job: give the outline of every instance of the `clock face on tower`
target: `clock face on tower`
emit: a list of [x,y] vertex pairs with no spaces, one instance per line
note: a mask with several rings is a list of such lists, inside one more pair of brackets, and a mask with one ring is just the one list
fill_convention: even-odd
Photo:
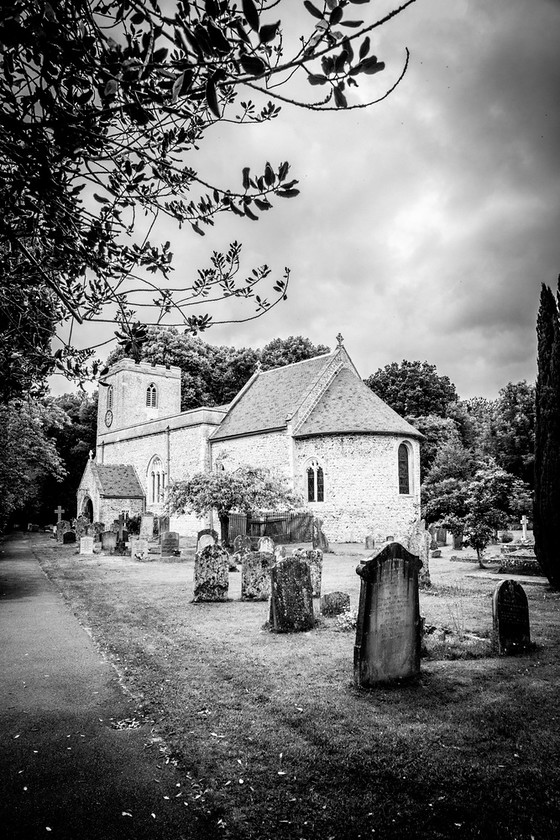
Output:
[[105,416],[105,423],[107,427],[110,427],[113,421],[113,413],[110,409],[106,411]]

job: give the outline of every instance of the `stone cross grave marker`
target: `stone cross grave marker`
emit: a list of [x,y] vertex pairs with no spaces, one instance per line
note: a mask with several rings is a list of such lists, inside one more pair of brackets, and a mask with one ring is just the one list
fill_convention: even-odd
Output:
[[168,557],[177,556],[177,552],[179,552],[179,533],[169,531],[162,534],[161,539],[161,557]]
[[241,586],[241,600],[268,600],[271,588],[270,581],[270,571],[274,561],[274,557],[271,553],[247,551],[242,553]]
[[64,509],[59,505],[55,511],[54,511],[57,516],[57,524],[61,523],[62,518],[62,514],[65,513],[65,509]]
[[209,545],[195,555],[194,578],[193,602],[214,601],[227,601],[229,582],[229,554],[218,545]]
[[493,622],[493,643],[498,655],[510,655],[527,651],[531,647],[528,603],[526,594],[522,586],[514,580],[504,580],[495,589],[492,602]]
[[525,542],[528,540],[527,525],[528,527],[528,519],[526,515],[523,515],[520,521],[520,522],[522,526],[522,541]]
[[306,560],[295,557],[287,557],[277,562],[271,569],[270,627],[275,632],[294,632],[310,630],[314,626],[313,597],[310,568]]
[[92,536],[82,536],[80,539],[80,547],[79,551],[80,555],[93,555],[94,540]]
[[420,669],[420,616],[419,609],[418,576],[421,561],[400,544],[393,542],[383,548],[372,558],[359,564],[356,571],[361,578],[361,585],[354,654],[354,678],[357,686],[370,687],[395,680],[418,676]]
[[339,591],[325,593],[321,598],[321,613],[325,616],[329,617],[339,615],[350,609],[350,594]]

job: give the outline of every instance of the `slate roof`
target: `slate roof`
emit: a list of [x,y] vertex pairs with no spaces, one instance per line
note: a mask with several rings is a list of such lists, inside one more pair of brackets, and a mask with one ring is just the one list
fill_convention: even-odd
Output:
[[[234,401],[221,424],[211,436],[211,441],[287,428],[287,416],[294,416],[294,423],[298,422],[296,412],[315,383],[337,355],[336,352],[267,371],[259,371]],[[323,394],[307,419],[294,429],[294,438],[325,434],[348,433],[383,433],[404,435],[418,438],[423,436],[388,406],[366,386],[352,368],[346,366],[341,368]]]
[[107,465],[91,462],[91,469],[93,474],[99,482],[100,490],[101,495],[105,497],[122,498],[143,498],[145,494],[133,466],[116,464]]
[[330,353],[307,360],[267,371],[259,371],[248,386],[232,404],[222,423],[212,435],[210,440],[218,440],[235,436],[273,430],[286,427],[286,417],[293,414],[319,376],[332,360],[334,355]]
[[301,437],[340,433],[383,433],[403,435],[417,438],[422,437],[421,433],[401,417],[368,387],[349,368],[342,368],[327,388],[318,403],[304,422],[294,431],[294,437]]

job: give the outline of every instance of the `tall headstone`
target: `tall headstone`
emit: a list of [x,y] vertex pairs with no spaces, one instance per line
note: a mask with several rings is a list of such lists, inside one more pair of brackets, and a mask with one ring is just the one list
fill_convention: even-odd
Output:
[[169,557],[178,556],[179,552],[179,533],[168,531],[161,535],[161,557]]
[[278,561],[271,569],[270,628],[276,632],[294,632],[310,630],[314,625],[313,600],[311,577],[309,565],[306,561],[297,557],[288,557]]
[[375,544],[375,540],[373,536],[374,535],[366,535],[365,540],[365,549],[368,550],[373,550]]
[[117,534],[113,531],[106,531],[101,534],[102,552],[111,554],[115,553],[117,542]]
[[522,586],[514,580],[504,580],[495,589],[492,602],[493,614],[493,639],[494,647],[498,655],[510,655],[524,652],[531,648],[528,602],[526,594]]
[[154,514],[145,512],[141,515],[140,534],[140,538],[149,540],[152,539],[154,530]]
[[381,549],[373,558],[358,565],[356,572],[361,578],[361,585],[354,654],[354,679],[358,686],[369,687],[399,679],[414,677],[420,673],[420,621],[418,583],[418,575],[421,561],[400,544],[393,542]]
[[71,530],[71,524],[69,521],[60,519],[57,523],[57,542],[64,542],[64,534]]
[[274,557],[271,553],[257,552],[243,552],[241,564],[241,600],[268,600],[271,588],[270,581],[270,571],[274,561]]
[[312,541],[313,549],[319,550],[323,552],[329,552],[329,544],[326,536],[322,528],[323,521],[315,516],[312,523]]
[[218,545],[205,547],[201,552],[195,555],[194,578],[194,591],[193,602],[212,601],[227,601],[229,582],[229,554]]
[[323,557],[323,552],[319,549],[312,549],[308,550],[300,549],[294,549],[292,555],[307,562],[310,568],[313,596],[318,598],[321,594]]
[[422,564],[419,573],[419,583],[421,587],[426,588],[431,586],[429,567],[430,546],[432,541],[432,536],[426,528],[424,519],[416,521],[408,540],[408,548],[411,553],[419,557]]

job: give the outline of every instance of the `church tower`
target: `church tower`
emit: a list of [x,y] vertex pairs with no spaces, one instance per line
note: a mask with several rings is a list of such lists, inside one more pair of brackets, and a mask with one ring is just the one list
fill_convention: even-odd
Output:
[[98,440],[109,433],[150,421],[179,414],[181,401],[181,372],[179,367],[152,364],[148,362],[137,362],[126,358],[118,361],[100,382],[97,430]]

